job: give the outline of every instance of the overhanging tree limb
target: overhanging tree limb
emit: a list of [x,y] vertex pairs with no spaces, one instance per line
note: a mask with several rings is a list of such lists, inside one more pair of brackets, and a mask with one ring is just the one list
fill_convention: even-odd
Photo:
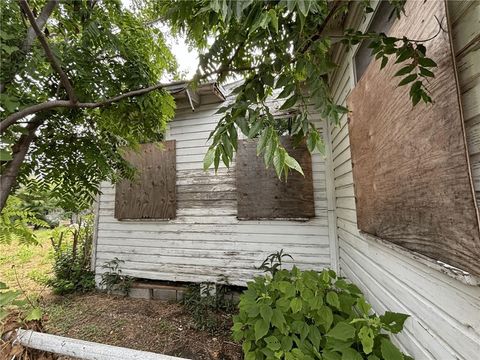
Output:
[[152,86],[131,91],[111,98],[96,102],[79,102],[73,103],[68,100],[53,100],[30,106],[10,115],[0,122],[0,133],[3,133],[8,127],[24,117],[43,111],[50,110],[56,108],[69,108],[90,109],[102,107],[108,105],[126,98],[142,95],[161,88],[165,86],[165,85],[161,83]]
[[[146,94],[152,91],[164,88],[167,84],[160,83],[155,85],[127,92],[107,99],[94,102],[79,102],[73,103],[68,100],[52,100],[30,106],[16,112],[8,116],[0,122],[0,134],[3,134],[6,129],[21,119],[29,115],[35,114],[42,111],[51,110],[57,108],[66,108],[89,109],[97,108],[109,105],[115,102],[117,102],[126,98],[138,96]],[[222,69],[204,74],[196,79],[198,81],[206,78],[214,74],[224,71],[229,71],[238,72],[249,71],[257,69],[259,67],[242,67],[244,68],[228,69]],[[193,81],[189,81],[185,83],[188,84]]]
[[25,0],[19,0],[19,4],[22,9],[25,13],[41,44],[44,50],[45,54],[53,69],[59,74],[61,82],[67,93],[69,100],[73,103],[77,102],[77,98],[73,87],[68,77],[62,68],[60,63],[56,57],[53,53],[49,46],[45,36],[39,27],[33,14],[30,8]]

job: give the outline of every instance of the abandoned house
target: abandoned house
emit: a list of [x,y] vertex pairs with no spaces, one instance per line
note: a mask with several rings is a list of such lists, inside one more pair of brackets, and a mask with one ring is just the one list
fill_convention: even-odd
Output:
[[[397,345],[417,359],[478,359],[480,348],[480,235],[477,201],[480,196],[480,2],[471,1],[408,1],[407,16],[389,18],[389,7],[384,3],[365,18],[360,9],[337,21],[337,27],[382,31],[394,35],[423,39],[438,34],[428,44],[430,55],[439,65],[429,85],[434,104],[412,106],[407,87],[397,87],[392,77],[399,67],[391,62],[381,72],[365,43],[349,48],[337,43],[331,57],[339,65],[330,78],[331,90],[335,101],[348,107],[351,112],[343,117],[338,125],[328,124],[312,109],[311,118],[325,139],[326,154],[310,153],[302,146],[291,150],[304,169],[305,175],[293,174],[286,183],[278,181],[272,169],[266,169],[250,141],[240,140],[236,161],[230,168],[220,166],[218,173],[203,170],[203,159],[208,147],[208,137],[222,115],[215,112],[234,98],[228,85],[224,88],[214,83],[204,84],[194,91],[179,82],[169,86],[177,101],[177,114],[169,124],[164,144],[143,144],[140,151],[128,153],[128,160],[140,170],[135,182],[122,181],[115,186],[104,182],[97,203],[93,265],[98,277],[104,271],[102,264],[115,258],[120,259],[123,273],[141,279],[177,282],[224,282],[242,286],[259,271],[255,269],[267,255],[282,249],[293,256],[296,266],[306,269],[332,268],[359,286],[379,314],[389,310],[410,314],[405,330],[396,337]],[[271,107],[278,116],[289,116],[276,110],[281,102],[271,98]]]

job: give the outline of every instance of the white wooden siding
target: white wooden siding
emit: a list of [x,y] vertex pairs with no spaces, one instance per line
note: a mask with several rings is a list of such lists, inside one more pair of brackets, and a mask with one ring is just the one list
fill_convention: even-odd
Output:
[[[179,281],[217,281],[224,275],[231,284],[244,285],[256,271],[254,267],[259,266],[267,255],[282,249],[293,256],[296,264],[301,268],[318,269],[331,265],[331,257],[328,221],[325,170],[325,159],[319,154],[312,155],[316,218],[306,222],[286,221],[237,221],[235,177],[234,164],[229,170],[222,166],[216,176],[213,171],[203,172],[203,158],[208,146],[207,138],[222,115],[215,114],[218,108],[226,104],[203,104],[194,112],[188,109],[180,109],[167,130],[167,139],[176,139],[177,175],[177,219],[170,221],[119,221],[114,218],[114,208],[115,194],[114,187],[107,183],[102,184],[102,194],[99,199],[98,222],[95,265],[97,274],[103,272],[101,265],[115,257],[126,261],[122,266],[123,273],[140,278]],[[312,114],[318,126],[322,127],[318,115]],[[273,101],[270,105],[274,108],[279,105]]]
[[[403,312],[412,315],[407,321],[405,331],[395,337],[396,343],[418,360],[429,359],[447,360],[452,359],[474,360],[480,357],[480,287],[467,285],[419,261],[407,251],[371,239],[361,235],[357,228],[350,148],[346,115],[337,127],[329,127],[332,156],[330,160],[333,173],[336,203],[337,227],[339,250],[339,266],[342,274],[361,287],[377,312],[382,313],[386,310]],[[462,87],[462,98],[467,125],[471,159],[477,184],[480,183],[480,157],[478,151],[478,138],[480,118],[479,37],[480,29],[478,25],[480,2],[466,2],[454,1],[449,4],[454,23],[453,33],[456,45],[459,75]],[[353,50],[344,54],[344,60],[338,69],[332,81],[335,100],[343,105],[350,91],[354,86],[352,60]],[[365,28],[370,16],[362,24],[361,28]],[[477,39],[474,45],[471,39]]]

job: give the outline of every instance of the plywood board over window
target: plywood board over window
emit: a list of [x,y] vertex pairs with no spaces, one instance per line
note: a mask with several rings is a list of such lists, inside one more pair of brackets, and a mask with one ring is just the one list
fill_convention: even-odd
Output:
[[295,171],[290,171],[287,181],[279,180],[273,167],[266,169],[262,156],[257,157],[256,151],[257,141],[247,140],[239,141],[238,150],[236,158],[236,178],[238,209],[238,219],[293,219],[304,220],[315,216],[312,174],[312,163],[310,154],[304,144],[294,147],[289,137],[282,137],[281,140],[288,153],[298,161],[302,168],[305,176]]
[[125,155],[125,159],[137,169],[134,181],[123,180],[116,184],[115,207],[115,218],[120,219],[170,219],[175,218],[176,212],[176,163],[175,140],[160,143],[142,144],[138,151],[128,150]]
[[[396,87],[400,79],[392,76],[401,66],[392,62],[382,71],[378,62],[372,62],[357,85],[348,98],[348,105],[350,110],[349,127],[354,182],[357,205],[357,223],[360,230],[480,276],[480,238],[478,216],[473,192],[453,63],[448,33],[441,31],[436,37],[425,43],[428,55],[439,64],[434,71],[436,76],[428,84],[434,104],[419,104],[413,108],[408,95],[408,86]],[[427,39],[436,34],[440,28],[436,19],[446,19],[445,3],[441,1],[407,1],[406,14],[392,26],[389,35],[417,39]]]

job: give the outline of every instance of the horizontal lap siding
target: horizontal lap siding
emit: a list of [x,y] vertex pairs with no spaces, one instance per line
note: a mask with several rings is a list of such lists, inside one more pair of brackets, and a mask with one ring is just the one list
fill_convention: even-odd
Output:
[[[377,312],[382,313],[387,310],[404,312],[411,315],[403,332],[395,337],[397,343],[406,351],[418,359],[477,359],[480,352],[480,288],[476,286],[469,286],[423,264],[400,251],[381,243],[362,236],[357,229],[355,203],[347,120],[344,115],[338,127],[330,127],[329,132],[332,148],[332,165],[335,190],[338,240],[339,248],[339,264],[342,274],[360,286]],[[467,136],[469,140],[474,176],[478,184],[480,176],[475,177],[475,167],[480,168],[480,157],[473,150],[477,141],[472,136],[477,130],[473,129],[479,122],[479,92],[478,60],[476,64],[476,70],[472,73],[473,62],[468,66],[462,65],[461,58],[457,53],[460,81],[469,85],[463,89],[462,98],[467,121]],[[334,98],[337,102],[345,105],[345,100],[354,85],[350,50],[339,68],[332,82]],[[450,4],[450,8],[455,8],[457,16],[462,16],[461,7],[468,8],[465,3],[455,1]],[[478,91],[475,101],[467,94],[472,91]],[[476,10],[478,16],[479,2],[466,12]],[[478,43],[472,51],[478,59]],[[459,22],[454,23],[453,33],[455,37],[455,26],[464,21],[461,17]],[[474,124],[469,132],[468,126],[472,119]],[[476,33],[478,38],[478,26]]]
[[473,180],[476,193],[477,203],[480,199],[480,29],[480,1],[454,1],[449,4],[455,58],[458,71],[458,77],[465,123],[466,135],[472,171]]
[[[101,265],[115,257],[126,261],[122,265],[123,273],[141,278],[178,281],[217,281],[225,275],[230,283],[243,285],[256,273],[255,266],[259,266],[267,255],[282,249],[293,256],[296,264],[303,269],[319,269],[330,265],[330,254],[324,158],[318,154],[312,155],[312,168],[316,217],[306,222],[265,220],[261,221],[240,221],[236,218],[237,208],[234,165],[228,170],[222,165],[217,174],[203,171],[203,158],[209,144],[207,138],[221,116],[215,113],[223,104],[210,104],[199,107],[195,112],[187,109],[178,111],[176,118],[170,124],[166,139],[176,141],[177,173],[177,219],[170,221],[119,221],[114,218],[115,187],[107,183],[102,184],[102,193],[99,203],[96,254],[96,272],[102,273]],[[312,115],[318,126],[321,127],[318,116]]]

